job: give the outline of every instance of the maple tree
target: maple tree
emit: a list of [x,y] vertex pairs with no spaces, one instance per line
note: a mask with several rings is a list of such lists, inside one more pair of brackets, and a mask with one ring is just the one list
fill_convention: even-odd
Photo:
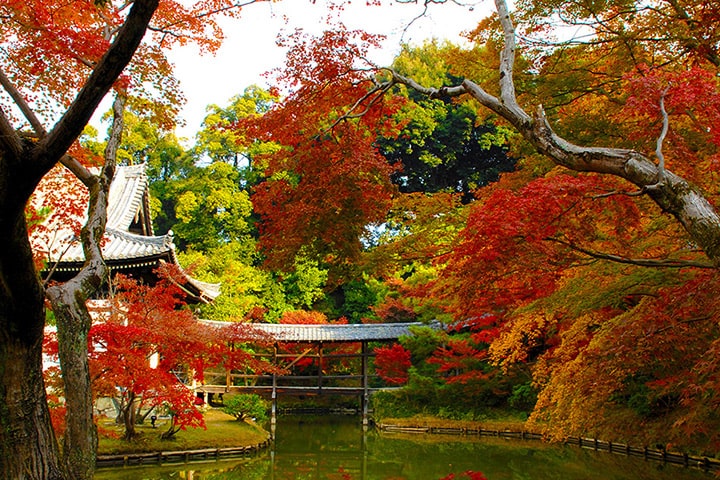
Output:
[[[486,48],[450,52],[461,86],[423,86],[415,79],[362,62],[360,70],[351,69],[366,52],[349,38],[376,43],[370,36],[341,29],[324,34],[319,43],[296,34],[299,47],[291,50],[287,69],[279,75],[293,88],[286,103],[247,123],[256,139],[277,143],[281,149],[259,159],[266,168],[265,179],[253,197],[261,220],[261,241],[270,263],[282,269],[305,257],[334,268],[331,283],[354,268],[370,225],[382,223],[396,193],[389,179],[397,170],[378,155],[376,138],[396,135],[402,100],[384,94],[401,84],[448,104],[453,97],[467,95],[515,128],[533,147],[572,174],[563,173],[529,153],[526,145],[513,138],[514,153],[525,153],[524,170],[483,192],[455,251],[432,299],[459,317],[491,311],[507,323],[507,330],[480,329],[496,338],[498,357],[535,361],[542,352],[548,368],[538,370],[542,408],[555,391],[562,393],[560,405],[575,413],[589,410],[568,402],[568,372],[581,361],[552,362],[563,357],[585,359],[599,326],[632,316],[631,329],[651,325],[647,297],[658,295],[657,309],[668,310],[670,294],[691,297],[704,290],[692,275],[712,285],[713,274],[683,273],[681,285],[655,283],[650,292],[635,291],[634,298],[617,301],[625,272],[617,272],[612,282],[599,280],[597,259],[631,265],[714,268],[720,255],[720,222],[713,207],[717,140],[717,6],[658,1],[655,5],[600,3],[526,2],[527,25],[532,31],[562,8],[574,22],[596,19],[596,43],[525,51],[527,58],[518,58],[514,27],[505,2],[497,1],[498,19],[484,22],[470,38]],[[0,81],[35,132],[31,137],[15,132],[20,117],[4,105],[0,118],[3,183],[0,193],[4,236],[0,268],[9,282],[2,294],[2,357],[16,359],[3,363],[2,418],[10,420],[14,441],[2,436],[2,472],[10,479],[23,468],[36,477],[63,478],[60,464],[39,376],[43,289],[36,279],[23,209],[38,180],[68,151],[92,112],[133,55],[156,7],[155,44],[140,47],[138,59],[118,85],[118,92],[137,90],[126,101],[161,122],[168,122],[179,97],[159,47],[197,37],[208,50],[216,47],[217,24],[177,3],[136,0],[129,10],[109,2],[97,7],[90,2],[6,2],[2,38],[13,38]],[[676,376],[689,373],[678,365],[691,365],[692,388],[678,390],[675,380],[658,375],[648,358],[659,343],[648,344],[625,376],[607,377],[595,400],[611,397],[650,408],[674,398],[684,407],[702,406],[680,420],[699,426],[703,411],[713,410],[713,362],[696,360],[703,350],[713,355],[717,349],[714,333],[700,318],[716,316],[711,297],[700,297],[701,312],[686,302],[687,312],[669,309],[660,332],[684,332],[678,339],[691,345],[690,353],[669,355]],[[69,406],[65,452],[89,453],[93,429],[70,420],[91,418],[83,369],[71,365],[84,354],[89,323],[81,305],[64,317],[62,305],[74,299],[59,297],[55,307],[60,329],[76,336],[62,337],[70,385],[72,370],[80,373],[77,403],[86,407]],[[97,245],[102,227],[102,192],[109,184],[114,156],[110,142],[103,177],[92,177],[67,156],[62,160],[91,186],[94,202],[85,236],[90,258],[100,259]],[[581,273],[597,276],[595,285],[613,294],[614,304],[598,300],[586,318],[559,301]],[[446,232],[437,244],[414,235],[439,219],[430,214],[420,222],[400,221],[397,236],[408,248],[398,250],[407,266],[413,246],[425,252],[444,253],[457,231]],[[93,261],[79,279],[94,289],[104,276],[101,263]],[[47,134],[31,108],[41,113],[67,111]],[[14,85],[46,85],[39,102],[19,94]],[[13,420],[30,405],[35,415],[25,425]],[[455,349],[464,361],[479,353],[464,344]],[[71,477],[88,478],[92,457]],[[157,87],[166,93],[163,102],[147,102]],[[232,3],[210,2],[197,8],[227,9]],[[414,214],[398,201],[397,220]],[[657,141],[665,124],[672,124],[664,143]],[[546,105],[529,114],[521,105]],[[654,149],[658,161],[637,152]],[[674,226],[660,212],[667,212],[679,222]],[[663,41],[643,42],[648,32]],[[9,398],[12,391],[29,392],[21,398]],[[556,315],[544,302],[555,299]],[[488,73],[487,64],[498,66],[498,74]],[[582,428],[586,418],[567,428]],[[584,147],[580,145],[609,144],[613,147]],[[533,335],[521,335],[527,325]],[[625,192],[633,184],[639,192]]]
[[255,211],[261,218],[259,228],[261,248],[267,253],[268,267],[278,269],[292,264],[297,254],[334,266],[341,272],[343,266],[357,259],[362,248],[360,241],[368,224],[382,220],[389,206],[393,188],[388,175],[394,170],[372,145],[378,133],[393,132],[395,122],[388,116],[398,108],[397,102],[379,97],[356,121],[335,123],[345,106],[355,101],[357,83],[368,84],[368,79],[358,71],[346,68],[363,57],[367,49],[362,41],[377,44],[378,39],[363,32],[340,29],[325,32],[320,42],[298,31],[286,40],[289,50],[285,68],[276,72],[276,81],[290,85],[293,89],[280,105],[275,106],[262,116],[240,123],[249,137],[279,145],[281,149],[259,159],[266,164],[265,180],[255,187],[252,199]]
[[[49,29],[17,28],[22,25],[44,25],[41,15],[49,13],[41,2],[21,2],[3,7],[8,16],[21,21],[2,23],[7,30],[3,36],[17,38],[16,47],[22,46],[29,50],[17,53],[24,60],[10,65],[37,65],[33,68],[8,71],[3,64],[2,84],[39,138],[35,141],[25,139],[13,126],[14,119],[2,110],[2,169],[5,180],[0,196],[4,215],[0,229],[5,232],[0,267],[5,274],[12,272],[11,279],[2,293],[3,367],[2,387],[3,421],[11,435],[3,435],[0,442],[2,453],[1,470],[6,478],[64,478],[56,441],[51,430],[42,379],[41,349],[44,321],[44,291],[38,280],[29,242],[24,207],[41,177],[63,158],[99,103],[130,60],[156,7],[156,2],[136,2],[126,18],[127,27],[120,32],[112,45],[106,42],[93,58],[98,64],[74,102],[51,130],[47,132],[15,84],[32,85],[32,81],[23,82],[23,75],[34,75],[46,70],[42,61],[43,48],[32,49],[35,39],[26,39],[23,34],[43,36]],[[75,412],[81,409],[79,423],[68,421],[67,439],[80,461],[71,460],[70,448],[66,449],[65,468],[75,470],[74,465],[79,465],[77,478],[87,478],[94,462],[93,428],[85,420],[91,417],[91,406],[83,396],[77,404],[69,398]],[[82,288],[82,282],[97,283],[96,273],[103,276],[98,246],[104,223],[102,191],[106,193],[112,173],[111,167],[106,170],[103,178],[91,177],[75,162],[73,166],[100,202],[89,217],[101,228],[92,233],[88,228],[83,236],[89,247],[88,259],[93,261],[77,280]],[[67,364],[77,359],[80,363],[73,368],[81,379],[75,391],[82,395],[88,392],[84,362],[86,346]],[[79,20],[95,6],[84,3],[82,8],[74,9],[79,17],[70,14],[71,20]],[[48,69],[49,78],[78,80],[71,72],[54,76]],[[74,330],[82,337],[90,326],[87,317],[80,321],[85,325]],[[46,99],[52,99],[58,85],[50,84]],[[38,14],[38,21],[22,22],[23,16]],[[73,64],[57,58],[51,65],[62,66]],[[65,90],[66,95],[74,95],[78,88]],[[34,411],[30,418],[17,412]],[[101,59],[97,54],[105,50],[109,52]],[[73,380],[68,373],[67,383],[72,384]],[[9,392],[25,392],[20,395]]]
[[[645,416],[643,425],[692,425],[707,440],[715,437],[699,424],[715,406],[707,374],[717,365],[701,358],[715,349],[716,333],[711,330],[718,313],[711,299],[720,248],[720,218],[716,212],[718,83],[717,76],[717,9],[692,2],[602,2],[527,1],[512,17],[504,0],[497,0],[497,14],[468,35],[473,47],[443,52],[453,75],[445,86],[416,72],[384,69],[364,62],[356,72],[352,58],[344,59],[343,68],[322,68],[350,50],[334,53],[339,34],[324,34],[312,45],[300,39],[305,64],[292,57],[284,79],[291,93],[287,110],[279,106],[268,112],[279,132],[295,123],[276,120],[314,117],[312,132],[323,138],[364,121],[370,133],[388,126],[378,103],[400,84],[418,94],[460,109],[469,108],[506,130],[512,155],[519,158],[519,170],[474,193],[478,200],[467,209],[467,224],[442,234],[447,242],[416,238],[413,233],[430,223],[415,222],[417,209],[404,196],[385,230],[372,237],[376,265],[390,258],[409,270],[411,247],[436,256],[436,276],[423,285],[434,303],[467,324],[471,333],[452,339],[432,360],[455,382],[487,379],[487,362],[496,361],[508,370],[519,363],[532,364],[539,396],[536,414],[556,435],[579,434],[602,425],[618,427],[617,411]],[[261,193],[258,197],[266,229],[264,240],[286,241],[291,255],[304,240],[299,237],[282,238],[280,232],[296,234],[298,226],[275,221],[271,209],[281,204],[280,215],[306,213],[308,201],[287,196],[273,205]],[[586,41],[524,43],[527,35],[544,36],[559,18],[595,29]],[[402,301],[390,296],[376,311],[385,318],[404,313],[414,294],[407,291]],[[692,345],[659,358],[666,339],[658,333],[679,334],[679,345]],[[281,171],[289,186],[306,179],[300,169]],[[692,292],[699,300],[694,304],[680,302],[685,310],[672,308],[670,296],[690,297]],[[357,74],[354,92],[344,89],[341,80]],[[651,319],[649,306],[673,314]],[[344,103],[319,103],[330,92]],[[631,345],[643,345],[641,354],[630,358]],[[301,97],[312,111],[306,112],[293,103]],[[526,37],[517,36],[514,21],[518,19]],[[680,388],[680,378],[692,378],[689,388]],[[612,335],[622,333],[624,341],[611,344]],[[383,275],[394,273],[385,261]],[[708,285],[702,288],[695,278],[704,278]],[[674,376],[659,374],[666,367]],[[615,358],[626,362],[621,370]]]
[[[219,366],[227,370],[248,370],[260,373],[273,368],[268,363],[257,359],[244,348],[247,343],[263,346],[265,340],[247,324],[228,323],[226,327],[211,327],[200,323],[184,305],[184,295],[175,278],[178,274],[175,268],[167,266],[157,273],[160,279],[155,285],[147,285],[120,275],[116,276],[110,314],[99,323],[93,325],[89,333],[91,378],[94,398],[113,398],[125,431],[124,438],[131,441],[136,435],[135,426],[139,419],[146,417],[153,412],[170,414],[171,423],[161,437],[168,438],[189,427],[204,427],[203,417],[196,403],[196,397],[189,384],[192,380],[203,381],[205,371]],[[57,342],[47,344],[46,354],[57,353]]]
[[[0,227],[4,234],[0,271],[9,279],[2,293],[0,328],[2,332],[2,420],[7,427],[0,441],[0,470],[6,478],[91,478],[94,465],[94,432],[86,362],[89,319],[83,302],[103,280],[106,274],[98,245],[102,236],[107,191],[112,177],[115,150],[122,128],[116,128],[106,151],[105,166],[100,176],[91,175],[82,163],[88,156],[73,145],[104,96],[116,85],[118,113],[125,101],[162,123],[171,121],[181,97],[161,49],[175,43],[198,42],[206,52],[218,48],[221,35],[213,13],[237,14],[240,6],[231,1],[185,7],[179,3],[138,0],[127,3],[80,0],[69,2],[4,2],[1,7],[3,16],[2,31],[4,53],[0,81],[6,93],[0,115],[3,184],[0,193],[0,203],[5,214]],[[24,207],[41,178],[60,161],[89,187],[91,201],[87,225],[82,235],[88,261],[80,275],[70,283],[48,290],[58,322],[61,363],[65,370],[68,396],[68,422],[62,460],[50,424],[41,375],[41,344],[44,321],[44,287],[39,283],[29,242]],[[141,42],[150,25],[153,33],[145,43]],[[56,119],[49,129],[41,119]],[[34,412],[30,416],[18,412]]]

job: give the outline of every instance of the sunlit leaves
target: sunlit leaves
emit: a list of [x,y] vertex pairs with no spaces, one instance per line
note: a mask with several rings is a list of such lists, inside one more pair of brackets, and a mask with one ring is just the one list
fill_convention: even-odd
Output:
[[[276,149],[272,144],[257,143],[243,135],[241,130],[233,127],[239,121],[266,113],[278,99],[277,95],[256,86],[252,86],[245,89],[242,95],[237,95],[231,98],[227,107],[212,105],[207,107],[208,113],[203,121],[202,130],[197,133],[197,142],[194,149],[203,155],[207,155],[212,161],[223,161],[231,164],[238,168],[244,167],[255,177],[259,174],[253,170],[262,171],[262,166],[254,164],[255,157]],[[254,177],[250,183],[255,184]]]
[[134,409],[166,408],[173,416],[173,429],[202,426],[202,417],[195,404],[193,391],[180,382],[181,378],[202,380],[204,371],[217,366],[228,369],[263,371],[271,367],[264,362],[253,358],[243,347],[249,342],[261,346],[266,340],[246,325],[230,324],[223,329],[200,324],[189,310],[183,308],[182,292],[178,286],[178,279],[170,280],[180,272],[167,269],[158,283],[153,286],[140,284],[134,280],[119,276],[110,316],[104,322],[95,324],[90,331],[90,365],[95,396],[117,397],[127,412]]
[[662,72],[654,71],[642,71],[637,75],[629,78],[628,87],[629,96],[625,111],[630,118],[655,127],[631,132],[631,138],[637,142],[646,145],[648,150],[653,149],[661,128],[662,116],[660,110],[660,100],[662,96],[669,119],[669,134],[663,145],[664,155],[667,159],[670,168],[705,188],[709,195],[715,195],[714,185],[717,179],[720,139],[720,85],[716,74],[712,70],[695,66],[687,70]]
[[552,239],[562,239],[587,245],[588,240],[603,239],[614,242],[622,239],[625,234],[619,224],[612,233],[599,229],[598,220],[611,211],[615,211],[629,221],[637,217],[636,207],[624,198],[605,199],[593,197],[606,189],[601,178],[594,177],[558,175],[539,179],[516,191],[497,189],[486,199],[474,205],[465,229],[460,236],[460,242],[451,255],[446,277],[456,281],[447,285],[458,299],[458,316],[473,316],[497,309],[511,308],[548,294],[554,290],[563,274],[563,270],[578,260],[578,255],[553,243]]
[[719,333],[717,323],[719,311],[715,274],[695,274],[688,272],[678,276],[678,285],[655,289],[638,285],[644,292],[622,309],[607,309],[561,321],[560,341],[556,348],[543,355],[535,374],[536,380],[542,387],[534,419],[552,422],[551,433],[560,436],[593,430],[607,438],[620,438],[642,427],[648,439],[699,445],[703,448],[716,448],[718,442],[716,422],[711,413],[718,405],[716,378],[717,364],[715,360]]
[[65,167],[58,166],[43,178],[26,210],[30,223],[29,231],[36,263],[41,269],[50,258],[57,260],[61,259],[62,255],[73,241],[77,241],[80,235],[81,223],[87,212],[88,191],[80,181]]
[[174,187],[177,197],[175,208],[175,215],[179,222],[171,227],[180,241],[181,245],[193,245],[195,249],[206,250],[231,242],[243,240],[251,231],[249,219],[252,209],[248,192],[241,187],[240,174],[233,166],[223,162],[215,162],[207,167],[195,170],[193,175]]
[[[0,8],[4,20],[0,26],[0,36],[4,53],[3,70],[14,84],[19,87],[32,108],[46,119],[52,120],[63,108],[68,106],[84,83],[91,71],[113,42],[133,3],[109,1],[73,0],[66,2],[35,0],[3,2]],[[162,1],[154,16],[145,42],[140,46],[118,85],[132,97],[130,101],[136,111],[146,112],[154,121],[167,127],[174,126],[179,106],[184,101],[177,81],[172,74],[172,67],[165,56],[166,49],[178,44],[196,43],[203,52],[213,52],[219,47],[223,36],[217,20],[218,15],[237,16],[241,8],[232,0],[219,0],[195,2],[191,5],[169,0]]]
[[[461,103],[445,98],[428,98],[411,90],[400,89],[399,93],[411,99],[395,116],[403,126],[402,135],[379,139],[381,150],[391,163],[401,165],[392,178],[402,192],[461,192],[465,203],[471,201],[473,191],[497,179],[500,172],[513,170],[514,161],[506,156],[504,149],[507,142],[507,130],[483,121],[475,106],[469,103]],[[405,47],[393,63],[393,69],[402,75],[410,77],[428,87],[438,87],[459,82],[448,62],[455,47],[449,44],[439,45],[433,41],[418,48]]]

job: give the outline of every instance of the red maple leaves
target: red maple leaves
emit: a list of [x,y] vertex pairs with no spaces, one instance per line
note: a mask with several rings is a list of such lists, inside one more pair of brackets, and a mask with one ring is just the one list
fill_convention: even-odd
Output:
[[372,90],[374,86],[366,74],[375,68],[364,60],[370,45],[377,45],[377,38],[360,31],[348,31],[341,27],[325,33],[318,40],[298,32],[291,37],[286,69],[276,72],[276,80],[289,90],[287,99],[260,118],[249,119],[240,126],[248,132],[247,137],[275,143],[279,148],[258,163],[266,165],[265,180],[254,190],[253,201],[256,212],[261,216],[260,237],[262,249],[272,253],[268,258],[274,268],[293,263],[292,259],[300,252],[330,263],[339,264],[356,259],[362,247],[360,240],[368,224],[382,221],[387,213],[394,190],[389,178],[394,169],[378,152],[373,143],[377,135],[396,128],[391,116],[399,107],[399,100]]
[[391,346],[375,348],[375,363],[376,373],[385,381],[391,384],[399,385],[407,382],[409,377],[408,371],[411,366],[411,352],[398,344],[394,344]]

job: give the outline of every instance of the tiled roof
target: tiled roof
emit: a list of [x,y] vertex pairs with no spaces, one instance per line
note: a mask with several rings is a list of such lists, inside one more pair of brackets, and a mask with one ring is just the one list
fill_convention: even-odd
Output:
[[[129,228],[140,211],[143,207],[143,200],[147,187],[147,178],[144,164],[130,166],[117,166],[109,192],[105,240],[102,248],[105,261],[124,260],[149,256],[170,255],[173,247],[171,235],[147,236],[130,233]],[[87,213],[85,209],[81,214],[65,218],[61,221],[50,218],[46,225],[46,229],[49,233],[34,236],[31,240],[33,248],[46,253],[47,262],[75,263],[84,261],[84,255],[81,244],[69,223],[73,222],[80,226],[85,222]],[[74,196],[79,195],[73,187],[67,186],[67,204],[77,201]],[[40,207],[45,197],[42,183],[35,195],[35,201]],[[49,188],[64,188],[65,182],[58,187],[58,183],[52,183]],[[66,182],[80,183],[76,178],[71,177]]]
[[[105,241],[102,248],[105,261],[130,260],[152,257],[165,257],[170,258],[172,247],[172,236],[144,236],[109,228],[106,228]],[[77,241],[72,243],[62,255],[61,263],[81,263],[85,260],[81,244]]]
[[[278,342],[350,342],[396,340],[401,336],[410,334],[410,327],[423,325],[421,322],[408,323],[358,324],[286,324],[252,323],[252,327],[270,336]],[[220,325],[224,322],[204,321],[207,323]]]
[[[129,231],[136,218],[148,218],[144,212],[148,182],[144,164],[130,166],[117,166],[109,192],[105,238],[102,246],[103,258],[114,268],[131,268],[154,264],[160,260],[177,264],[172,234],[159,236],[135,234]],[[34,249],[45,253],[49,265],[56,271],[77,271],[85,259],[81,243],[67,222],[75,222],[79,225],[85,222],[86,212],[71,219],[47,224],[44,235],[36,235],[31,241]],[[199,294],[188,292],[204,301],[213,301],[220,293],[220,285],[202,282],[186,275],[187,288],[198,290]],[[64,193],[67,182],[79,182],[76,178],[72,177],[58,186],[57,182],[51,184],[53,188]],[[45,194],[41,187],[35,196],[35,202],[41,207]],[[67,196],[78,195],[72,187],[68,186]],[[151,227],[142,230],[151,232]]]
[[145,171],[145,164],[130,166],[117,166],[109,192],[107,218],[107,228],[123,231],[128,231],[137,213],[142,207],[143,197],[147,188],[148,181]]

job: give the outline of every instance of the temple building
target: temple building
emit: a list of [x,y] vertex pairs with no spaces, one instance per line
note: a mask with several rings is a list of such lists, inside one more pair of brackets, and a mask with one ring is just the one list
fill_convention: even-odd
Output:
[[[103,256],[113,275],[120,273],[149,282],[154,281],[156,268],[163,263],[179,265],[171,232],[159,236],[154,234],[149,205],[148,179],[145,165],[117,166],[109,194],[106,230],[102,248]],[[65,170],[56,170],[45,178],[35,193],[32,204],[42,221],[31,229],[31,245],[43,264],[41,274],[43,279],[63,281],[73,277],[82,267],[85,259],[79,236],[80,227],[85,223],[87,212],[87,191],[77,178]],[[215,299],[220,293],[219,285],[199,281],[185,274],[180,286],[188,296],[186,301],[208,303]]]

